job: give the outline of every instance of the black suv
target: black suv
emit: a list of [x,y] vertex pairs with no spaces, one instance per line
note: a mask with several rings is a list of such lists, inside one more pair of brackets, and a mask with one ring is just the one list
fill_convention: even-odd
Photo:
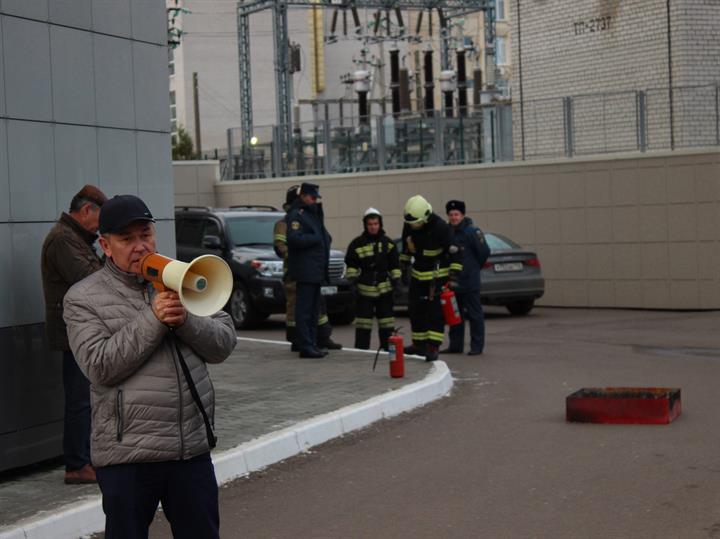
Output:
[[[285,296],[282,284],[283,262],[273,251],[273,229],[276,222],[286,214],[271,206],[234,206],[224,209],[216,209],[204,207],[185,206],[175,208],[175,218],[177,257],[182,261],[190,261],[201,255],[214,254],[224,259],[230,266],[234,279],[234,289],[230,300],[225,308],[231,315],[237,328],[247,328],[265,319],[270,315],[285,312]],[[345,276],[344,252],[331,249],[329,269],[330,282],[322,288],[331,320],[337,324],[350,323],[354,316],[354,300]]]

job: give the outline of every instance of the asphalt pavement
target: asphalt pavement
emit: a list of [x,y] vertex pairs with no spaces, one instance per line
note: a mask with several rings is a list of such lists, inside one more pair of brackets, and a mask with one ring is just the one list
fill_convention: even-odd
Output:
[[[262,470],[226,483],[220,492],[221,532],[223,538],[395,538],[584,539],[669,537],[687,539],[720,537],[720,411],[717,405],[717,382],[720,371],[719,312],[685,312],[538,308],[526,317],[510,317],[503,309],[488,309],[486,350],[484,356],[442,355],[455,380],[450,395],[414,410],[334,438]],[[670,425],[604,425],[565,422],[565,397],[582,387],[676,387],[682,389],[682,415]],[[321,368],[310,368],[285,350],[265,365],[265,353],[236,362],[270,367],[272,373],[298,368],[297,375],[310,377],[298,390],[322,391],[336,383],[325,378],[325,367],[342,367],[317,359]],[[212,373],[241,409],[253,409],[254,400],[242,398],[249,390],[272,395],[281,381],[292,387],[292,381],[264,376],[255,379],[239,371],[235,383],[219,371]],[[371,385],[369,394],[401,390],[382,368],[370,375],[371,356],[347,351],[342,381],[357,375]],[[337,396],[285,423],[281,417],[296,410],[292,403],[269,426],[281,431],[358,398],[337,386]],[[282,339],[282,320],[274,316],[259,329],[242,333],[243,337]],[[171,537],[160,511],[150,533],[153,539]],[[352,326],[335,327],[334,339],[351,346]],[[241,412],[234,421],[228,411],[228,427],[236,433],[243,424]],[[409,362],[420,370],[418,380],[430,376],[427,363]],[[261,414],[269,408],[261,405],[254,408]],[[0,508],[7,503],[0,490]],[[236,383],[248,383],[234,393]]]
[[[450,396],[408,413],[329,442],[311,451],[221,488],[221,529],[223,538],[327,538],[640,539],[658,538],[699,539],[720,537],[720,409],[717,398],[720,369],[719,312],[681,312],[568,309],[538,309],[526,318],[509,317],[500,309],[489,309],[486,353],[482,357],[444,356],[455,382]],[[669,425],[613,425],[566,423],[565,397],[580,388],[597,386],[676,387],[682,390],[682,415]],[[152,538],[170,537],[161,521],[153,527]],[[350,328],[336,328],[340,341],[350,338]],[[271,336],[277,327],[260,331]]]

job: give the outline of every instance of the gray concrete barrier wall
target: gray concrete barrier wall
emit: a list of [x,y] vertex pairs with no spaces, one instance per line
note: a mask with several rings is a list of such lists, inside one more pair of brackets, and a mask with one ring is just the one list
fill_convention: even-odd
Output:
[[[405,200],[418,192],[428,198],[438,213],[444,215],[444,202],[455,197],[466,201],[469,215],[483,229],[504,234],[524,246],[538,252],[546,279],[546,294],[539,303],[543,305],[683,309],[720,309],[719,195],[720,191],[720,151],[710,149],[581,159],[438,168],[320,177],[313,179],[321,186],[328,228],[333,236],[333,246],[344,249],[352,238],[361,231],[361,215],[371,205],[383,211],[386,231],[392,236],[400,235],[402,210]],[[287,187],[306,178],[225,182],[215,184],[215,203],[222,206],[251,203],[281,205]]]

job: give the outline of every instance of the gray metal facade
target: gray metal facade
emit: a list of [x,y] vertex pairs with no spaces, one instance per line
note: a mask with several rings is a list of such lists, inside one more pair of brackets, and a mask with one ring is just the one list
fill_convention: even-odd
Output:
[[66,211],[72,197],[85,182],[98,185],[109,196],[124,193],[138,194],[147,202],[157,219],[160,252],[174,254],[173,200],[170,146],[165,4],[162,0],[1,0],[0,5],[0,256],[0,451],[0,470],[60,454],[63,408],[60,354],[47,349],[44,334],[44,308],[40,271],[41,242],[62,211]]

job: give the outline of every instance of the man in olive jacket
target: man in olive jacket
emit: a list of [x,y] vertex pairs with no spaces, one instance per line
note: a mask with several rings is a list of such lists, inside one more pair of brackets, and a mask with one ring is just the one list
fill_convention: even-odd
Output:
[[41,270],[44,290],[46,331],[50,348],[63,353],[64,419],[63,450],[66,469],[64,482],[70,484],[96,482],[95,472],[90,463],[90,406],[89,383],[78,367],[69,346],[65,324],[63,320],[63,299],[70,287],[102,267],[102,263],[94,248],[97,235],[100,208],[108,198],[95,186],[85,185],[72,199],[68,213],[64,212],[45,238],[41,256]]
[[214,445],[214,391],[206,364],[223,362],[236,346],[236,336],[231,317],[221,311],[210,317],[198,317],[187,312],[174,291],[157,292],[141,277],[140,260],[156,250],[154,220],[145,203],[131,194],[113,197],[103,206],[100,216],[100,244],[107,258],[105,266],[99,271],[72,287],[64,299],[64,313],[70,344],[79,365],[91,382],[92,410],[91,449],[106,516],[105,539],[145,538],[160,501],[175,538],[217,538],[219,534],[218,491],[210,451]]

